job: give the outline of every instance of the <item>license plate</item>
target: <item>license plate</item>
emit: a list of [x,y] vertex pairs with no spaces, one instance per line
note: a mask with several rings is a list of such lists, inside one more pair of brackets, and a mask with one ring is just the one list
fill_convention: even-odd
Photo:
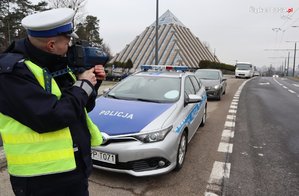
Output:
[[103,152],[95,150],[91,150],[91,156],[93,160],[95,160],[108,163],[112,164],[116,164],[116,155],[114,154]]

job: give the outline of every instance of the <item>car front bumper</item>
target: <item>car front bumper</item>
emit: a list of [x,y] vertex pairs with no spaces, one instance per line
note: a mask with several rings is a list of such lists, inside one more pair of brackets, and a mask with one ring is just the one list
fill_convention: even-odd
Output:
[[220,93],[221,93],[221,89],[216,89],[208,88],[206,89],[207,97],[210,98],[215,98],[219,97]]
[[116,172],[122,173],[126,173],[135,176],[145,176],[156,175],[166,173],[174,169],[176,165],[176,156],[178,145],[177,139],[175,138],[178,133],[169,133],[163,141],[151,143],[143,143],[139,141],[134,141],[114,142],[109,144],[105,146],[101,146],[92,148],[92,150],[114,154],[116,155],[116,163],[114,164],[93,160],[93,167],[101,169]]
[[252,76],[248,73],[246,72],[242,73],[237,73],[236,72],[235,77],[244,78],[248,78]]

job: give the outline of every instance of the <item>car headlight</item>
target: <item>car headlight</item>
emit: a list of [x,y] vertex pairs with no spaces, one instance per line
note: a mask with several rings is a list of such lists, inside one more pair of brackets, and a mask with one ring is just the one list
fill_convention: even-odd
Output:
[[164,140],[164,139],[169,132],[173,127],[174,126],[171,126],[167,128],[159,131],[147,133],[134,136],[137,139],[144,143],[149,143],[156,142]]
[[215,85],[214,87],[215,89],[219,89],[220,87],[220,85]]

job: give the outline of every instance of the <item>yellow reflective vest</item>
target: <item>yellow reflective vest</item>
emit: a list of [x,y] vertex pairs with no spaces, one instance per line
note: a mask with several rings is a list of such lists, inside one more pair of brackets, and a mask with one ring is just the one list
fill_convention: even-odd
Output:
[[[9,174],[16,176],[37,176],[58,173],[74,170],[76,166],[74,155],[73,143],[69,128],[67,127],[63,129],[52,132],[44,133],[41,134],[34,131],[30,128],[22,124],[16,120],[4,114],[0,113],[0,132],[2,136],[4,150],[6,155],[8,170]],[[97,126],[92,121],[87,114],[85,109],[87,123],[91,137],[91,145],[96,146],[102,144],[102,136]],[[34,75],[42,87],[45,89],[45,84],[43,70],[41,68],[30,61],[26,60],[25,63],[29,69]],[[61,92],[57,84],[54,79],[51,79],[52,88],[51,90],[52,94],[56,95],[58,99],[61,97]],[[74,75],[71,72],[71,74],[74,79]]]

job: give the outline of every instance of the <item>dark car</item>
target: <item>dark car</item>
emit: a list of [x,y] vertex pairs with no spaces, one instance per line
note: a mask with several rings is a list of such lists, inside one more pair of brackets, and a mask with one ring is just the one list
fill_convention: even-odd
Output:
[[221,100],[222,95],[224,95],[226,91],[226,88],[227,84],[226,80],[223,76],[222,71],[217,69],[198,69],[195,73],[196,77],[200,80],[205,87],[208,98],[216,98],[217,100]]

